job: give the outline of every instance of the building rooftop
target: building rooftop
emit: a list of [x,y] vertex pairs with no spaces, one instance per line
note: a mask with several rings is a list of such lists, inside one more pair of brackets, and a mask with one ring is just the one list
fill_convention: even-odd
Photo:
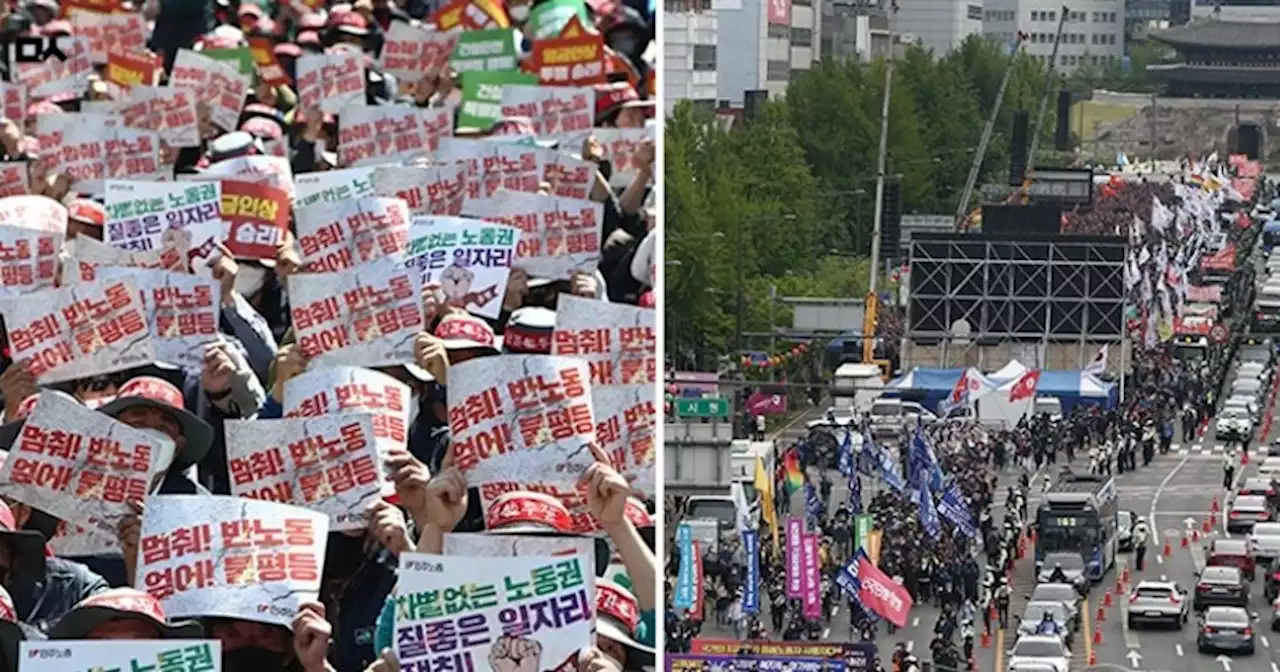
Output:
[[1280,22],[1254,22],[1207,19],[1160,31],[1152,31],[1148,37],[1174,46],[1201,47],[1209,46],[1248,49],[1280,49]]

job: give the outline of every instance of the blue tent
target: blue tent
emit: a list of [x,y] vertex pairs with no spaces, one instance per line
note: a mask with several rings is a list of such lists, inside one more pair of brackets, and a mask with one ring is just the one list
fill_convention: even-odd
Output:
[[[1118,402],[1118,385],[1105,382],[1081,370],[1065,371],[1042,371],[1037,390],[1039,396],[1053,396],[1059,398],[1065,413],[1077,404],[1101,405],[1105,408],[1113,408]],[[927,408],[932,409],[953,390],[965,368],[933,368],[915,367],[904,375],[886,385],[886,393],[919,402]],[[993,380],[984,377],[981,381],[991,390],[1009,380]]]
[[962,368],[933,368],[915,367],[904,375],[890,382],[886,387],[886,393],[906,399],[918,402],[927,409],[936,409],[939,403],[950,394],[966,369]]

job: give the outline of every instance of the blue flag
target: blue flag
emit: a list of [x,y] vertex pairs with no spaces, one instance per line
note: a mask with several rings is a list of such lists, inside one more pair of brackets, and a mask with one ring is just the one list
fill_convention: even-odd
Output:
[[849,500],[851,508],[854,514],[860,514],[862,511],[862,506],[861,477],[855,474],[849,481],[849,489],[850,493]]
[[924,436],[922,425],[918,423],[916,430],[910,445],[908,459],[908,481],[913,489],[921,490],[923,482],[927,479],[929,488],[933,490],[941,490],[943,486],[944,474],[932,450]]
[[820,518],[822,513],[822,502],[816,489],[811,482],[806,480],[804,487],[806,511],[809,515],[815,518]]
[[869,429],[864,429],[864,451],[877,466],[881,477],[890,488],[901,495],[906,489],[906,483],[903,478],[898,472],[897,467],[892,457],[886,452],[880,449],[872,441]]
[[680,524],[677,530],[676,541],[680,554],[676,588],[673,602],[676,609],[691,609],[694,604],[695,591],[694,550],[692,528],[685,524]]
[[839,449],[837,464],[838,471],[847,478],[851,478],[854,470],[854,459],[851,436],[851,430],[846,429],[844,440]]
[[975,539],[978,535],[978,530],[973,521],[971,509],[961,493],[957,484],[953,480],[944,491],[938,503],[938,510],[942,516],[950,521],[967,537]]
[[918,492],[919,518],[921,523],[929,537],[935,541],[941,540],[941,526],[939,518],[928,483],[926,481]]
[[746,557],[746,573],[743,594],[743,609],[745,613],[754,614],[760,612],[759,585],[760,580],[759,557],[759,539],[757,530],[747,530],[742,533],[743,546]]

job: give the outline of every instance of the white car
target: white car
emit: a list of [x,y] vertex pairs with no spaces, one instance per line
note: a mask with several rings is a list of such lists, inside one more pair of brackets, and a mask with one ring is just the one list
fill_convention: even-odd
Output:
[[1129,629],[1136,629],[1137,624],[1148,623],[1165,623],[1180,627],[1187,622],[1190,611],[1191,601],[1186,593],[1176,583],[1165,581],[1140,581],[1130,595],[1126,618]]
[[1280,557],[1280,522],[1257,522],[1248,535],[1250,546],[1256,557],[1271,559]]
[[1237,437],[1241,438],[1251,436],[1253,432],[1253,419],[1247,411],[1237,407],[1225,408],[1219,415],[1215,425],[1215,438],[1222,439],[1232,437]]
[[1267,457],[1258,465],[1258,472],[1263,475],[1270,475],[1280,472],[1280,457]]
[[1265,383],[1268,380],[1270,372],[1264,365],[1254,362],[1247,362],[1240,365],[1236,372],[1236,379],[1254,379]]
[[1014,672],[1027,669],[1027,664],[1046,665],[1052,668],[1054,672],[1069,672],[1071,658],[1071,654],[1061,638],[1055,635],[1024,635],[1019,637],[1013,648],[1008,651],[1007,672]]
[[1256,400],[1250,397],[1238,396],[1234,396],[1227,399],[1223,402],[1223,411],[1234,408],[1242,409],[1252,418],[1256,421],[1260,416],[1260,407]]

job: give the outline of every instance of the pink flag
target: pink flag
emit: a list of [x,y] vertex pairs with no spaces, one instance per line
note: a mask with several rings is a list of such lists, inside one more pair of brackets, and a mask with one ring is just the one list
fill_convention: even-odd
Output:
[[788,599],[802,599],[803,591],[802,579],[803,571],[802,547],[803,527],[803,520],[793,517],[786,520],[786,542],[785,549],[786,567],[786,579],[785,594]]
[[860,584],[859,599],[864,606],[899,627],[905,627],[908,614],[913,604],[912,598],[903,586],[899,585],[873,564],[863,553],[857,560],[857,578]]
[[819,575],[818,541],[816,533],[803,534],[801,551],[803,563],[802,591],[803,611],[805,618],[818,619],[822,617],[821,582]]

